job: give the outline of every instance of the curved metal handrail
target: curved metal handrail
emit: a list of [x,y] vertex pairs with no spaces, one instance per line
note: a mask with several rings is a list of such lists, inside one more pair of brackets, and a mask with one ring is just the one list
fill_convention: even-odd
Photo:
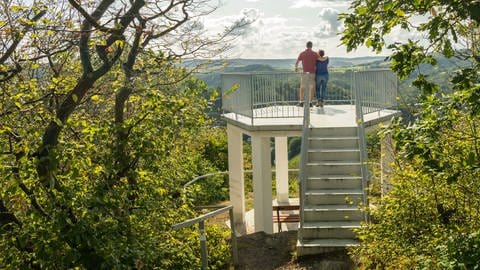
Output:
[[227,211],[229,212],[230,223],[231,239],[232,253],[232,257],[234,265],[238,264],[238,250],[235,231],[235,227],[233,211],[233,205],[229,205],[222,208],[213,211],[195,218],[190,219],[183,222],[172,225],[172,229],[177,230],[183,228],[188,227],[197,223],[199,224],[200,247],[201,253],[202,270],[206,270],[208,267],[207,238],[206,237],[205,222],[206,220],[214,217]]

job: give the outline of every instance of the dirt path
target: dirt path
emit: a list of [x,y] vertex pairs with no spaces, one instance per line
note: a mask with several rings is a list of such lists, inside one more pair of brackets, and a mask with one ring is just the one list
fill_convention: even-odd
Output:
[[270,235],[260,232],[239,237],[237,239],[240,264],[234,269],[247,270],[293,270],[297,269],[308,270],[318,269],[339,270],[348,270],[353,269],[353,264],[345,251],[329,253],[313,256],[301,257],[298,261],[295,255],[295,249],[297,238],[297,231],[287,231]]

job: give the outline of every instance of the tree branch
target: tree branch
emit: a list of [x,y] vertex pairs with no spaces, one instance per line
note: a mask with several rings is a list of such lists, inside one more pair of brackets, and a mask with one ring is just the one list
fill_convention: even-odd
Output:
[[[10,46],[0,58],[0,64],[3,64],[15,51],[21,41],[25,36],[24,33],[28,32],[32,27],[32,25],[30,24],[26,24],[23,29],[19,30],[24,34],[16,34],[13,42]],[[46,8],[42,8],[42,11],[41,11],[32,18],[28,20],[34,21],[38,21],[41,18],[46,14]]]
[[68,0],[69,3],[83,16],[88,23],[97,29],[98,29],[104,32],[109,32],[113,30],[109,28],[98,24],[97,22],[98,18],[94,18],[94,17],[89,15],[87,11],[80,6],[75,0]]

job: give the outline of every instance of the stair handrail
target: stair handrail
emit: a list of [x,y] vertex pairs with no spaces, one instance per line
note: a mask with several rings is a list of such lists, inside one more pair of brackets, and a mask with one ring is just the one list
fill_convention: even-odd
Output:
[[[362,109],[363,101],[359,92],[360,90],[356,84],[356,71],[354,71],[352,75],[352,81],[351,86],[353,89],[352,93],[354,93],[355,97],[356,122],[357,124],[359,141],[360,155],[360,160],[361,168],[363,201],[364,207],[368,207],[369,203],[368,199],[369,175],[367,164],[368,157],[367,152],[365,131],[364,114]],[[367,212],[364,212],[364,219],[367,223],[369,220],[369,216]]]
[[298,176],[299,185],[300,193],[299,191],[300,211],[299,209],[300,218],[298,234],[298,238],[302,243],[303,239],[304,211],[305,203],[306,181],[306,168],[307,168],[306,164],[308,161],[308,140],[309,136],[310,116],[310,81],[308,77],[311,74],[307,73],[301,73],[301,80],[304,80],[304,84],[303,113],[303,121],[301,143],[299,177]]
[[202,264],[201,269],[206,270],[208,267],[208,259],[207,242],[205,226],[205,221],[227,211],[229,212],[231,239],[232,258],[234,265],[238,265],[238,248],[235,230],[235,224],[234,220],[233,207],[231,204],[222,208],[213,211],[195,218],[190,219],[176,224],[172,225],[172,229],[177,230],[194,225],[194,224],[198,223],[199,232],[199,236],[201,256],[201,260]]

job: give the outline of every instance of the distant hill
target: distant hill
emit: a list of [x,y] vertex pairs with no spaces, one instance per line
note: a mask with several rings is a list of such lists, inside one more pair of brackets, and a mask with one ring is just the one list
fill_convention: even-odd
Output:
[[[293,71],[296,59],[230,59],[232,60],[210,61],[210,66],[216,67],[208,72],[194,74],[195,76],[204,81],[210,88],[221,89],[221,74],[228,72],[238,72],[253,73],[258,72]],[[468,66],[469,62],[456,58],[446,58],[440,55],[436,57],[437,63],[436,67],[426,64],[422,64],[419,70],[428,76],[430,80],[439,83],[443,91],[448,92],[453,88],[449,82],[459,68]],[[391,63],[382,56],[377,56],[373,57],[343,58],[332,57],[329,67],[333,69],[354,68],[368,69],[389,68]],[[413,72],[409,78],[400,82],[399,88],[399,92],[402,102],[409,104],[413,104],[417,102],[417,98],[419,94],[419,90],[411,84],[416,77],[418,72]],[[201,59],[184,63],[191,65],[197,65],[202,64]],[[331,79],[341,80],[342,78],[336,77]]]
[[[231,72],[241,72],[245,73],[285,71],[293,72],[296,59],[232,59],[226,60],[209,61],[210,71],[206,70],[202,73],[196,73],[195,76],[204,81],[210,88],[221,89],[221,74]],[[456,58],[446,58],[439,55],[436,59],[438,64],[435,68],[427,64],[422,64],[420,67],[421,72],[427,75],[430,80],[439,84],[444,92],[448,92],[452,91],[452,87],[449,81],[454,75],[458,69],[470,65],[467,61]],[[343,58],[331,57],[329,68],[334,69],[354,68],[367,69],[390,68],[390,62],[384,56],[377,56],[373,57]],[[400,107],[408,107],[408,104],[416,104],[418,100],[419,90],[412,85],[412,81],[418,76],[417,72],[413,72],[410,77],[400,82],[399,87]],[[345,78],[333,72],[330,83],[330,88],[343,87],[348,84]],[[217,119],[220,113],[221,100],[217,100],[213,106],[211,114]],[[185,66],[193,66],[206,63],[205,61],[199,60],[185,61]]]
[[[225,70],[241,70],[247,67],[269,66],[276,70],[293,70],[296,59],[229,59],[227,60],[209,60],[209,66],[223,66]],[[375,62],[383,62],[386,58],[383,56],[370,56],[366,57],[349,58],[341,57],[330,57],[330,67],[334,68],[339,67],[350,67],[362,65]],[[185,66],[195,66],[207,63],[207,60],[187,60],[182,64]],[[215,67],[214,70],[218,71]]]
[[[220,74],[227,72],[262,72],[285,71],[293,71],[296,59],[230,59],[228,60],[210,60],[207,65],[211,68],[204,70],[206,72],[197,73],[195,76],[203,80],[212,88],[220,88]],[[374,56],[372,57],[344,58],[340,57],[331,57],[329,67],[334,68],[340,68],[366,66],[386,67],[385,61],[385,57],[381,56]],[[207,60],[187,60],[182,64],[187,67],[197,66],[201,64],[206,64]]]

